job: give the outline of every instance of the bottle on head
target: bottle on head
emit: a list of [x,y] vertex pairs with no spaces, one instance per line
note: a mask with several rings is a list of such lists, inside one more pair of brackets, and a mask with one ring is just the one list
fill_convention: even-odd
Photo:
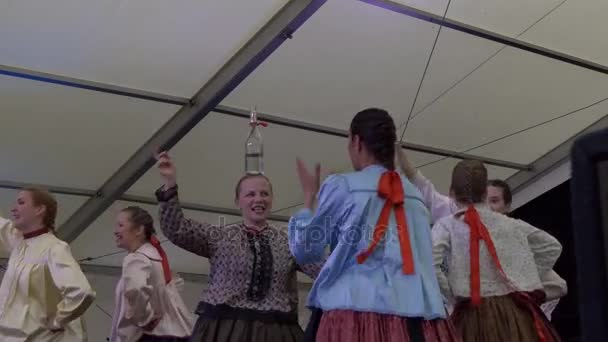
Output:
[[251,111],[250,120],[249,124],[251,128],[245,145],[245,173],[249,175],[259,175],[264,173],[263,168],[263,145],[262,136],[259,128],[260,124],[257,118],[257,112],[255,106]]

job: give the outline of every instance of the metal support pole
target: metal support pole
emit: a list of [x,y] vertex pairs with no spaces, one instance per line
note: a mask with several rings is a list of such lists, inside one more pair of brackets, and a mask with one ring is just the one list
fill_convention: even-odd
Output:
[[514,38],[480,28],[451,19],[447,18],[444,20],[442,16],[435,14],[423,11],[407,5],[388,0],[358,0],[363,2],[395,12],[455,30],[512,47],[557,60],[608,75],[608,66],[603,65],[540,46]]
[[[422,145],[403,142],[401,145],[404,149],[458,159],[473,159],[481,161],[486,164],[491,165],[520,170],[532,170],[529,165],[522,164],[458,152]],[[260,120],[284,126],[345,138],[348,137],[348,131],[286,118],[258,112],[258,117]],[[249,118],[249,112],[246,110],[220,105],[215,108],[214,112],[244,118]]]
[[[188,105],[190,100],[163,94],[153,93],[141,90],[94,82],[80,79],[68,78],[61,76],[24,69],[0,65],[0,74],[55,84],[105,93],[148,100],[162,103]],[[474,159],[482,161],[487,164],[520,170],[529,170],[530,166],[511,162],[489,158],[411,143],[402,143],[403,148],[419,152],[462,159]],[[271,114],[259,113],[260,119],[278,125],[339,137],[348,137],[347,131],[326,126],[318,125],[303,121],[295,120]],[[212,112],[249,119],[250,111],[223,105],[217,105]]]
[[128,189],[148,170],[155,164],[154,155],[157,151],[170,149],[210,112],[259,65],[287,39],[309,18],[315,13],[326,0],[291,0],[234,55],[207,83],[194,97],[191,102],[180,110],[162,127],[123,165],[102,185],[98,192],[99,196],[90,199],[73,214],[58,231],[59,237],[68,242],[74,241],[78,235]]
[[[73,188],[63,187],[48,185],[26,183],[0,180],[0,189],[8,189],[19,190],[31,187],[38,187],[46,190],[54,194],[74,196],[91,198],[96,196],[96,190]],[[208,213],[212,213],[222,215],[241,216],[239,209],[227,208],[185,202],[181,202],[181,206],[183,209]],[[118,200],[143,204],[156,205],[158,204],[156,198],[134,195],[124,194],[118,198]],[[268,219],[272,221],[285,222],[289,222],[289,217],[281,215],[270,215]]]
[[106,84],[80,79],[73,78],[52,74],[26,69],[8,66],[4,65],[0,65],[0,75],[3,75],[31,80],[82,89],[122,96],[147,100],[157,102],[183,106],[189,103],[189,99],[151,92],[130,88]]

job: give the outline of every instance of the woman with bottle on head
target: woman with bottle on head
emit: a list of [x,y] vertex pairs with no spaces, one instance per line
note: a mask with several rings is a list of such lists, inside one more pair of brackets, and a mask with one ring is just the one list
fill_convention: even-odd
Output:
[[80,342],[88,340],[82,316],[95,299],[95,293],[72,255],[68,244],[54,236],[54,228],[57,211],[57,203],[51,194],[43,190],[31,188],[19,192],[15,205],[12,211],[13,221],[0,217],[0,244],[11,253],[0,288],[0,341],[13,342],[21,341],[52,342]]
[[[435,222],[444,217],[450,216],[459,211],[459,207],[452,197],[439,193],[431,182],[418,170],[410,163],[403,149],[399,148],[397,154],[400,167],[403,172],[414,185],[419,189],[423,196],[425,202],[431,213],[432,221]],[[560,298],[566,295],[568,290],[566,281],[559,276],[553,269],[540,275],[544,290],[546,302],[540,306],[546,316],[550,319],[553,312],[559,302]],[[511,189],[507,183],[501,180],[494,179],[488,181],[486,191],[487,191],[486,204],[491,210],[501,214],[508,215],[510,214],[512,199]],[[447,298],[449,310],[451,313],[451,299]]]
[[390,115],[384,110],[372,108],[357,113],[351,123],[348,149],[355,172],[329,176],[319,189],[317,210],[312,210],[319,186],[319,166],[314,175],[298,160],[298,171],[305,199],[305,208],[292,217],[289,226],[291,251],[300,263],[319,261],[328,245],[332,251],[311,290],[308,305],[323,310],[316,338],[319,342],[430,341],[460,341],[448,321],[444,320],[446,314],[433,265],[429,218],[420,193],[409,181],[395,172],[395,125]]
[[160,173],[165,183],[156,193],[160,205],[159,212],[161,229],[166,237],[177,246],[208,259],[211,267],[208,286],[203,293],[197,309],[198,318],[190,342],[260,342],[264,341],[277,342],[302,341],[303,331],[299,325],[297,312],[298,302],[296,271],[300,269],[314,279],[320,268],[319,264],[298,265],[290,254],[287,233],[274,227],[267,222],[272,207],[273,195],[271,184],[268,178],[262,175],[246,175],[238,181],[235,191],[235,203],[241,210],[243,222],[226,226],[215,225],[186,218],[180,206],[175,165],[167,152],[157,155]]
[[194,319],[178,292],[178,282],[182,279],[176,279],[171,272],[167,256],[155,235],[153,219],[149,213],[140,207],[133,206],[122,209],[117,216],[114,232],[117,247],[127,250],[129,254],[123,259],[122,276],[116,288],[115,303],[110,342],[186,342],[192,331]]
[[[434,262],[443,294],[448,298],[454,298],[456,304],[452,318],[464,340],[474,342],[515,341],[544,341],[548,342],[559,341],[559,337],[539,307],[545,296],[541,276],[552,269],[561,252],[561,244],[550,235],[520,220],[513,219],[489,209],[485,203],[487,192],[487,171],[482,162],[470,160],[460,161],[454,168],[450,192],[459,210],[453,215],[447,216],[437,221],[432,230]],[[447,262],[447,268],[440,267]]]

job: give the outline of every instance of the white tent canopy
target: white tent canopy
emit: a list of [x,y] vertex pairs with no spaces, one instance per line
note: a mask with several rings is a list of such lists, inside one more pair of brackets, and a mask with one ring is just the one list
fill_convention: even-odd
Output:
[[[0,172],[0,212],[7,215],[17,187],[39,183],[56,192],[60,204],[59,235],[72,242],[73,254],[85,264],[119,267],[124,254],[99,257],[115,252],[111,231],[115,213],[119,208],[136,203],[155,213],[153,194],[160,181],[151,156],[156,149],[170,147],[178,166],[181,199],[189,204],[188,214],[195,219],[237,221],[233,189],[244,168],[244,142],[248,129],[246,111],[255,104],[270,126],[263,129],[266,173],[274,184],[277,225],[301,205],[302,199],[294,168],[296,155],[309,162],[320,162],[327,173],[350,170],[344,135],[353,114],[366,107],[377,106],[390,110],[412,160],[443,192],[447,190],[451,169],[459,158],[474,157],[487,162],[492,177],[508,179],[518,192],[565,161],[571,139],[584,130],[606,126],[608,110],[608,46],[604,37],[608,25],[602,15],[608,11],[608,2],[601,0],[485,0],[280,0],[74,1],[0,0],[0,151],[5,163]],[[180,272],[205,275],[209,268],[203,259],[166,243],[173,267]],[[99,301],[111,306],[111,297]]]

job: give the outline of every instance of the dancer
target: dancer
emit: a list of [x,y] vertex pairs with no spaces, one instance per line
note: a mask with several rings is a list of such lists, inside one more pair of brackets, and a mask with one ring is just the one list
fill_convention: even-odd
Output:
[[[432,219],[433,223],[443,217],[452,215],[458,211],[456,203],[449,197],[439,193],[431,182],[418,170],[410,163],[403,149],[399,148],[397,154],[400,167],[403,172],[408,178],[420,191],[423,195],[425,203],[431,212]],[[546,297],[546,302],[541,305],[541,309],[550,320],[551,316],[561,297],[567,295],[567,283],[555,271],[551,270],[549,272],[540,275]],[[512,195],[511,190],[508,184],[501,180],[494,179],[488,181],[486,202],[489,208],[494,211],[502,214],[509,215],[512,201]],[[448,305],[449,312],[452,308]]]
[[175,279],[171,272],[167,257],[157,238],[153,223],[153,219],[149,213],[140,207],[132,206],[121,210],[117,216],[114,234],[117,246],[130,252],[123,260],[122,276],[116,288],[115,305],[110,342],[186,342],[192,331],[194,319],[178,292],[176,283],[182,279]]
[[273,194],[270,180],[262,175],[246,175],[239,180],[235,190],[235,202],[242,212],[243,223],[225,226],[199,222],[186,218],[180,206],[175,166],[168,154],[164,152],[158,156],[158,165],[164,184],[156,193],[160,206],[160,223],[163,233],[175,244],[191,252],[209,259],[211,270],[208,287],[204,292],[197,309],[198,318],[191,338],[191,342],[221,342],[225,341],[252,342],[282,342],[301,341],[304,333],[298,323],[297,309],[298,300],[296,270],[300,269],[314,279],[320,268],[320,264],[297,265],[289,250],[287,233],[269,224],[267,220],[271,212]]
[[0,286],[0,341],[73,342],[80,342],[88,340],[82,316],[95,299],[95,294],[74,258],[67,243],[58,239],[54,234],[55,219],[57,211],[57,203],[51,194],[43,190],[31,188],[19,192],[15,205],[12,210],[13,222],[0,217],[0,242],[10,253],[8,265]]
[[[557,240],[547,233],[521,221],[513,219],[490,210],[486,204],[487,170],[480,161],[465,160],[458,163],[453,170],[451,188],[451,193],[459,210],[453,215],[447,216],[436,222],[432,230],[434,263],[444,297],[454,299],[455,307],[452,318],[464,341],[470,342],[517,341],[559,341],[559,337],[540,309],[538,303],[545,296],[539,275],[550,271],[561,252],[561,246]],[[447,268],[440,267],[446,262]]]
[[427,341],[455,341],[459,340],[449,322],[443,319],[446,315],[433,267],[429,217],[420,193],[411,183],[396,173],[394,163],[396,134],[393,119],[385,110],[373,108],[358,112],[350,124],[349,153],[355,172],[330,176],[324,183],[318,195],[318,208],[313,212],[314,201],[319,187],[319,165],[313,175],[298,160],[298,171],[305,199],[305,207],[289,220],[290,246],[296,260],[303,263],[319,261],[328,245],[332,251],[311,290],[308,303],[310,307],[323,309],[323,313],[315,339],[322,342]]

